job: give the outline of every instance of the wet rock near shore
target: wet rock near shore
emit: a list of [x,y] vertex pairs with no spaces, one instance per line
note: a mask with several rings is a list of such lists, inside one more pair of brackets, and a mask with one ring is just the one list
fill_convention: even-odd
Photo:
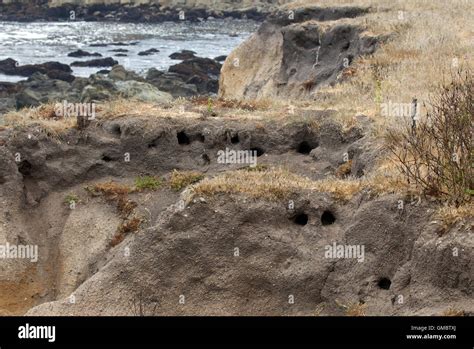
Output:
[[218,83],[219,76],[222,65],[212,59],[196,57],[196,58],[189,59],[170,67],[168,72],[177,74],[182,81],[195,86],[200,94],[211,93],[217,93],[219,88]]
[[148,71],[146,79],[149,83],[153,85],[159,89],[167,92],[171,94],[175,97],[189,97],[197,95],[198,91],[196,86],[185,82],[180,75],[174,73],[164,72],[159,71],[153,68]]
[[224,62],[226,60],[227,56],[225,55],[220,55],[222,56],[218,56],[214,58],[215,61],[220,62]]
[[80,67],[111,67],[118,64],[118,61],[117,61],[112,58],[108,57],[106,58],[89,60],[87,61],[76,61],[72,63],[71,62],[71,66]]
[[[0,114],[5,113],[9,110],[27,107],[36,107],[45,103],[66,100],[73,103],[111,100],[118,97],[133,98],[154,103],[168,101],[174,97],[191,97],[201,95],[208,95],[217,93],[221,64],[213,59],[198,57],[192,57],[170,67],[168,71],[160,71],[154,68],[150,69],[145,77],[126,69],[116,61],[111,58],[105,58],[73,62],[70,66],[91,67],[98,67],[111,66],[111,69],[103,69],[87,78],[73,76],[71,68],[67,65],[56,62],[47,62],[42,64],[19,66],[15,60],[11,59],[0,61],[0,71],[14,75],[24,74],[28,79],[15,83],[0,83]],[[193,52],[185,50],[178,53],[189,53]]]
[[146,80],[134,72],[132,71],[127,70],[121,65],[115,65],[108,73],[108,77],[116,81],[121,81],[132,80],[144,82]]
[[68,65],[57,62],[48,62],[40,64],[34,64],[20,65],[16,60],[9,58],[0,61],[0,73],[7,75],[21,76],[25,77],[29,77],[36,73],[41,73],[46,75],[53,79],[57,79],[71,82],[74,80],[74,76],[71,75],[72,69]]
[[72,52],[68,54],[68,57],[74,57],[78,58],[85,57],[99,57],[103,56],[99,53],[92,53],[79,49],[77,50]]
[[141,56],[146,56],[154,54],[160,52],[158,49],[152,48],[144,51],[139,52],[138,55]]
[[181,51],[173,53],[168,57],[175,60],[184,60],[191,59],[197,57],[195,56],[196,52],[195,51],[187,50],[181,50]]
[[[254,3],[247,7],[240,4],[234,4],[225,2],[214,4],[208,8],[189,6],[184,3],[178,3],[173,7],[157,6],[153,4],[147,4],[142,1],[139,6],[130,6],[123,4],[92,4],[88,5],[67,3],[55,1],[54,7],[48,5],[48,0],[38,0],[18,3],[0,3],[0,21],[35,21],[39,20],[52,21],[70,21],[71,10],[75,12],[75,20],[88,21],[107,21],[137,23],[155,23],[188,21],[193,22],[200,22],[207,19],[231,18],[240,19],[249,19],[263,21],[269,12],[277,8],[267,1],[259,4]],[[217,10],[216,5],[223,8]]]

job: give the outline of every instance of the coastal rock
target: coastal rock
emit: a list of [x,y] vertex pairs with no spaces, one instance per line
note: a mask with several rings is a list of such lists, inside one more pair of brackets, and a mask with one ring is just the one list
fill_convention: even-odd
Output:
[[168,73],[161,72],[153,68],[148,71],[146,81],[158,88],[159,90],[168,92],[174,97],[189,97],[197,95],[198,93],[197,87],[194,85],[188,84],[180,79],[182,78],[177,74],[166,72]]
[[182,21],[181,11],[185,9],[185,20],[189,22],[200,22],[205,19],[222,18],[231,18],[261,20],[287,0],[243,0],[236,2],[232,1],[190,0],[166,0],[160,1],[160,6],[156,6],[156,0],[40,0],[31,1],[14,0],[0,2],[0,20],[30,21],[41,20],[55,21],[60,20],[68,20],[72,9],[75,10],[77,20],[92,21],[111,21],[141,23],[149,23],[178,22]]
[[87,61],[76,61],[72,63],[71,62],[71,66],[82,67],[110,67],[115,65],[119,63],[118,62],[112,58],[108,57],[106,58],[89,60]]
[[186,60],[191,59],[197,57],[195,56],[196,52],[189,50],[181,50],[181,51],[173,53],[169,56],[169,58],[177,60]]
[[220,62],[224,62],[226,60],[227,56],[225,55],[220,55],[222,56],[218,56],[214,58],[215,61]]
[[57,62],[48,62],[40,64],[34,64],[20,65],[17,61],[7,57],[7,59],[0,61],[0,73],[7,75],[14,75],[28,77],[32,76],[34,73],[38,73],[45,74],[49,76],[54,79],[58,79],[66,81],[71,81],[75,78],[70,74],[72,70],[68,65]]
[[[378,39],[364,33],[364,29],[346,22],[340,24],[336,22],[323,28],[322,24],[308,19],[313,17],[320,20],[342,18],[346,15],[350,17],[358,13],[351,8],[334,13],[328,9],[313,9],[294,19],[291,24],[287,24],[288,20],[277,18],[262,24],[259,30],[232,52],[225,61],[220,79],[220,88],[219,95],[224,98],[238,99],[243,98],[257,99],[262,98],[311,98],[315,89],[320,86],[337,83],[344,69],[348,68],[352,62],[357,56],[373,53],[377,46]],[[300,19],[302,23],[294,23]]]
[[132,71],[129,71],[125,69],[122,65],[115,65],[108,74],[108,77],[112,79],[113,80],[118,80],[123,81],[127,80],[146,81],[142,77]]
[[92,53],[79,49],[77,50],[72,52],[68,54],[68,57],[99,57],[103,56],[99,53]]
[[218,79],[222,65],[212,59],[196,57],[182,62],[178,64],[174,65],[169,68],[169,72],[177,74],[182,77],[183,81],[196,86],[199,93],[217,93],[218,89]]
[[16,96],[16,108],[20,109],[24,107],[38,106],[41,104],[56,100],[61,100],[67,96],[67,92],[71,85],[64,81],[49,78],[47,75],[39,73],[34,73],[27,81],[19,83],[21,90]]
[[152,55],[152,54],[160,52],[158,49],[150,48],[152,49],[150,49],[143,51],[139,52],[138,55],[141,56],[145,56]]
[[118,91],[121,95],[127,98],[131,98],[139,100],[144,102],[157,103],[163,103],[171,101],[173,97],[169,93],[161,91],[152,85],[147,83],[131,80],[125,81],[117,81],[115,84]]

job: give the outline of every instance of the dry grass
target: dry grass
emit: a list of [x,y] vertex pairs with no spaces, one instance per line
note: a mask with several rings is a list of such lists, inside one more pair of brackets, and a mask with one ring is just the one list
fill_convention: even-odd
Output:
[[[446,78],[453,67],[453,59],[456,58],[459,66],[474,66],[472,57],[474,26],[471,15],[474,11],[474,2],[463,0],[440,0],[436,1],[418,0],[397,1],[385,0],[378,1],[362,0],[343,1],[339,0],[302,0],[288,5],[289,8],[314,5],[328,7],[345,5],[371,7],[372,11],[366,15],[350,20],[354,24],[365,26],[367,35],[390,35],[390,39],[383,44],[373,55],[356,59],[351,66],[350,78],[346,83],[322,88],[318,90],[315,102],[321,107],[334,108],[343,116],[348,118],[360,112],[371,117],[379,124],[383,125],[397,120],[390,120],[380,114],[380,104],[389,101],[401,103],[409,103],[415,97],[422,102],[427,100],[434,87],[438,85]],[[338,22],[344,23],[346,19]]]
[[142,219],[138,217],[132,217],[131,219],[124,221],[120,227],[119,226],[118,233],[120,235],[125,235],[131,232],[136,232],[139,228],[140,224],[142,223]]
[[118,228],[118,229],[115,235],[112,239],[109,246],[113,247],[121,243],[129,233],[136,232],[139,228],[142,222],[142,219],[138,217],[134,217],[128,220],[124,220]]
[[176,191],[179,191],[190,185],[199,181],[205,177],[201,172],[193,171],[180,171],[174,170],[171,175],[169,180],[169,184],[172,189]]
[[111,199],[115,199],[122,196],[125,196],[131,192],[132,192],[132,188],[127,185],[122,184],[111,181],[106,182],[97,183],[90,187],[88,187],[85,189],[94,195],[103,194],[107,198]]
[[211,178],[207,178],[192,187],[191,192],[196,195],[213,196],[219,194],[241,194],[252,198],[276,201],[289,198],[292,194],[303,191],[311,191],[319,193],[329,193],[336,201],[347,202],[362,190],[366,190],[374,196],[391,193],[404,194],[419,194],[411,190],[395,173],[381,173],[377,172],[363,179],[349,177],[345,179],[330,177],[320,180],[313,180],[293,173],[285,168],[261,168],[257,171],[245,171],[239,170],[229,171]]
[[49,103],[33,108],[25,108],[18,111],[12,111],[4,115],[5,126],[10,127],[23,127],[32,124],[38,124],[49,137],[56,138],[60,138],[61,133],[70,128],[76,127],[76,118],[57,118],[55,112],[55,103]]
[[350,304],[346,309],[346,316],[351,316],[355,317],[362,316],[366,316],[365,309],[366,309],[366,305],[361,303],[353,303],[355,304]]
[[93,195],[103,195],[107,200],[115,203],[119,213],[123,219],[127,219],[132,212],[133,212],[137,205],[136,203],[128,199],[128,194],[135,190],[127,185],[121,184],[115,182],[109,181],[110,182],[96,183],[91,187],[87,187],[86,190]]
[[125,196],[119,196],[117,200],[117,209],[119,212],[122,218],[128,218],[137,206],[137,203],[131,200],[130,200]]
[[439,208],[435,215],[437,219],[439,219],[443,224],[443,230],[447,230],[462,221],[466,221],[474,218],[474,203],[470,202],[457,207],[453,205],[446,205]]
[[355,303],[345,304],[340,301],[336,298],[335,302],[337,306],[344,310],[346,316],[364,316],[366,315],[365,311],[366,307],[366,304],[359,302]]
[[[232,109],[240,109],[246,111],[268,110],[272,108],[274,102],[270,100],[235,100],[220,98],[211,99],[212,107],[214,109],[219,109],[223,108]],[[191,99],[192,105],[208,107],[209,105],[209,97],[198,97]]]
[[287,198],[296,192],[303,190],[310,190],[329,193],[338,200],[345,200],[349,199],[362,188],[360,181],[346,181],[329,178],[321,181],[313,181],[280,168],[277,169],[273,168],[268,170],[261,169],[258,171],[243,171],[239,170],[226,172],[213,178],[203,180],[192,188],[194,194],[212,196],[220,193],[233,194],[243,194],[253,198],[259,198],[273,201]]
[[451,308],[449,308],[442,312],[441,316],[465,316],[465,315],[464,311],[459,309],[455,309],[450,307]]
[[345,178],[351,174],[352,160],[349,160],[338,167],[336,171],[335,176],[338,178]]
[[126,185],[110,181],[109,182],[97,183],[90,187],[85,188],[90,194],[95,196],[102,195],[109,201],[115,203],[119,214],[122,219],[122,221],[117,228],[116,233],[110,242],[110,246],[113,247],[121,243],[129,233],[138,231],[143,219],[137,216],[132,216],[138,203],[128,199],[128,194],[136,191],[127,185]]

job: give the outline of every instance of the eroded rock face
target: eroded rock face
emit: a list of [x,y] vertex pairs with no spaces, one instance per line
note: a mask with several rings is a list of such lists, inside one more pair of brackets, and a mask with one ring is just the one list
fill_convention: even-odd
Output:
[[259,30],[230,54],[224,63],[221,73],[219,91],[221,97],[234,99],[245,98],[253,99],[257,98],[310,98],[311,94],[318,86],[336,83],[341,72],[351,64],[354,58],[360,55],[372,53],[376,48],[377,41],[375,37],[366,36],[361,28],[348,24],[335,24],[328,28],[323,29],[322,24],[313,20],[331,20],[347,17],[353,17],[365,11],[352,8],[343,8],[336,11],[331,11],[327,9],[306,9],[296,13],[289,19],[287,14],[276,16],[262,25]]
[[[268,121],[263,131],[256,123],[215,119],[202,120],[157,118],[155,123],[134,118],[106,120],[87,129],[85,134],[75,130],[66,131],[60,141],[50,138],[34,124],[26,129],[0,130],[0,198],[0,242],[39,244],[40,260],[35,266],[26,261],[0,261],[0,313],[20,314],[41,303],[29,311],[28,315],[136,315],[133,304],[141,301],[149,315],[343,315],[345,310],[337,304],[357,304],[364,301],[368,315],[439,314],[449,306],[472,313],[472,262],[474,255],[474,240],[467,226],[459,226],[442,236],[437,235],[430,217],[431,204],[424,200],[420,205],[407,203],[404,211],[398,208],[399,196],[391,195],[375,198],[363,191],[347,202],[341,202],[324,193],[296,191],[292,194],[293,208],[285,200],[273,202],[226,194],[189,199],[184,209],[176,192],[165,191],[138,193],[134,197],[147,221],[141,230],[114,247],[109,244],[118,222],[116,208],[101,198],[87,196],[83,189],[87,184],[115,179],[133,178],[139,174],[148,173],[160,176],[177,168],[203,171],[212,176],[224,170],[216,161],[218,149],[261,149],[261,164],[284,164],[298,173],[313,179],[324,178],[340,164],[341,154],[364,142],[364,134],[356,130],[343,130],[332,122],[329,115],[313,115],[321,124],[320,129],[310,129],[303,123],[280,125]],[[327,247],[335,243],[364,246],[364,259],[326,257]],[[63,201],[70,192],[82,196],[75,212]],[[313,157],[318,148],[324,149],[324,157]],[[125,151],[131,154],[131,162],[122,161]],[[185,304],[179,304],[181,294],[185,296]],[[21,162],[14,161],[17,153],[21,154]],[[76,304],[70,302],[70,294],[75,296]],[[228,165],[235,170],[243,165]],[[205,153],[209,161],[201,161]],[[295,303],[288,302],[291,294]]]
[[[303,196],[295,195],[296,212],[288,211],[284,204],[225,197],[216,200],[192,203],[184,211],[172,206],[160,216],[157,226],[146,230],[127,244],[131,252],[130,256],[125,256],[118,250],[108,264],[75,291],[76,299],[84,299],[72,305],[66,299],[44,304],[30,310],[27,315],[134,315],[133,303],[141,301],[145,306],[145,310],[161,315],[315,315],[319,308],[322,315],[344,315],[344,310],[339,304],[365,303],[367,313],[372,315],[435,314],[445,309],[447,303],[472,313],[472,282],[465,277],[470,268],[467,264],[473,253],[472,241],[467,245],[461,234],[442,239],[465,247],[464,257],[453,257],[447,244],[443,249],[447,265],[462,265],[462,269],[448,268],[452,276],[446,275],[444,263],[440,263],[437,255],[412,253],[414,246],[425,240],[424,249],[436,251],[436,239],[419,223],[424,207],[414,208],[401,219],[397,210],[395,196],[373,201],[362,198],[355,202],[340,206],[324,195],[316,195],[305,201]],[[359,261],[355,258],[330,258],[325,253],[334,243],[364,246],[364,261]],[[330,225],[323,225],[320,218],[328,208],[337,216],[336,221]],[[308,214],[308,222],[303,226],[294,223],[294,215],[300,211]],[[401,305],[393,300],[402,294],[404,301]],[[430,276],[418,277],[429,269]],[[460,279],[458,284],[451,283],[450,279]],[[178,302],[183,295],[184,305]],[[293,296],[294,303],[288,301]]]

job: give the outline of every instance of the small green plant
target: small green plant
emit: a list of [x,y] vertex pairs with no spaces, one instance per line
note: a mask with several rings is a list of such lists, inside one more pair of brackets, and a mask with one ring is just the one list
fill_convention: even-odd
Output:
[[139,191],[145,190],[148,189],[153,190],[157,190],[162,184],[162,183],[161,179],[151,176],[140,176],[142,177],[137,177],[135,180],[135,188]]
[[171,173],[170,184],[171,188],[176,191],[179,191],[189,185],[197,182],[204,178],[204,176],[202,173],[194,171],[180,171],[174,170],[172,174]]
[[65,199],[65,203],[69,205],[77,204],[79,201],[79,200],[78,196],[73,193],[71,193],[67,195]]
[[212,98],[209,97],[208,99],[207,106],[207,110],[209,114],[212,114],[213,112],[213,103]]

